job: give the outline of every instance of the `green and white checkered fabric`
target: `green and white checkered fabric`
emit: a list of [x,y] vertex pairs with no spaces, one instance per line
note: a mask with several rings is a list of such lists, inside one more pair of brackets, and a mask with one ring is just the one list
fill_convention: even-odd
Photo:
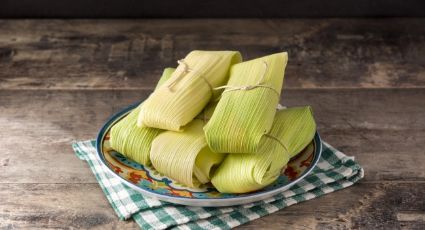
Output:
[[129,188],[108,172],[106,168],[98,159],[96,155],[95,141],[84,141],[82,142],[77,142],[72,145],[77,156],[82,160],[87,161],[89,165],[107,198],[120,219],[126,219],[133,218],[142,229],[164,229],[168,228],[177,229],[229,229],[277,211],[291,205],[318,197],[350,186],[359,180],[364,177],[364,172],[360,165],[355,162],[353,157],[349,157],[332,147],[327,143],[323,143],[323,151],[322,156],[318,164],[311,174],[285,192],[263,201],[239,206],[215,208],[211,207],[195,207],[176,205],[143,196],[139,193]]

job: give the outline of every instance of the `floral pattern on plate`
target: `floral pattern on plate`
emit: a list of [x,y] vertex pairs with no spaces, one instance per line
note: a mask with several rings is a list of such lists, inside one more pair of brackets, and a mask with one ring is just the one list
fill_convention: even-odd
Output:
[[236,205],[244,204],[263,200],[282,192],[288,189],[307,175],[314,167],[318,163],[321,153],[322,146],[320,137],[317,132],[312,143],[299,154],[293,158],[283,170],[281,176],[272,184],[261,190],[249,193],[241,194],[236,194],[220,193],[210,184],[198,189],[190,188],[183,185],[161,174],[151,167],[139,164],[127,158],[111,148],[109,140],[109,132],[111,127],[139,104],[137,103],[126,108],[114,115],[107,121],[99,132],[96,142],[97,155],[101,162],[108,168],[112,175],[131,188],[145,195],[164,201],[185,205],[212,207]]
[[[109,131],[103,139],[103,154],[110,168],[121,177],[136,185],[152,192],[164,195],[191,198],[221,198],[238,197],[250,195],[252,193],[240,194],[219,193],[210,183],[200,188],[191,188],[177,182],[163,175],[151,167],[142,165],[127,158],[123,155],[111,148],[109,142]],[[263,189],[263,191],[271,190],[286,184],[298,178],[310,165],[314,157],[314,141],[311,144],[289,162],[287,166],[283,169],[282,174],[277,181]]]

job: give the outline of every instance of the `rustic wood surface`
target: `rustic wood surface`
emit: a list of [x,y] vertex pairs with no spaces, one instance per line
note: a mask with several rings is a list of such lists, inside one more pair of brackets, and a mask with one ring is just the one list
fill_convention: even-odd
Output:
[[87,165],[75,156],[70,146],[71,141],[94,138],[98,129],[109,116],[129,104],[146,98],[159,76],[162,68],[175,65],[175,61],[193,49],[239,49],[247,59],[286,49],[291,54],[281,103],[290,106],[312,104],[323,139],[349,155],[353,155],[365,169],[365,178],[359,183],[347,189],[290,207],[240,227],[249,229],[425,229],[425,58],[425,19],[369,19],[207,20],[0,20],[0,229],[92,228],[105,229],[138,229],[133,221],[119,221],[96,182]]

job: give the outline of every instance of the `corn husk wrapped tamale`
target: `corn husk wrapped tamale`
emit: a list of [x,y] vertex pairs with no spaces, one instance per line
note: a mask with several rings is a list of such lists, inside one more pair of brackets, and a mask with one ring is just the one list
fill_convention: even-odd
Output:
[[212,112],[215,105],[213,104],[208,107],[190,123],[185,128],[183,132],[167,131],[157,136],[153,141],[150,155],[152,163],[156,170],[165,175],[177,181],[190,187],[197,187],[210,181],[212,174],[215,169],[222,161],[226,154],[212,152],[206,142],[203,130],[203,126]]
[[258,153],[251,154],[237,153],[228,154],[225,159],[215,172],[212,178],[212,183],[218,191],[225,193],[244,193],[258,190],[270,184],[276,180],[281,173],[282,169],[288,162],[290,158],[294,156],[306,147],[312,140],[315,133],[316,127],[310,106],[279,110],[277,113],[274,120],[273,126],[269,134],[262,136]]
[[155,90],[156,90],[163,85],[166,81],[170,79],[172,75],[175,71],[176,70],[175,68],[171,68],[169,67],[164,69],[162,75],[157,84],[155,88]]
[[[120,121],[113,125],[110,132],[110,139],[111,147],[115,150],[119,152],[129,158],[141,164],[146,165],[150,165],[150,160],[149,156],[151,144],[154,138],[162,132],[163,130],[152,128],[145,127],[141,128],[136,125],[141,105],[140,105],[132,111],[125,117],[120,120]],[[164,71],[162,76],[157,84],[157,88],[167,80],[169,79],[174,70],[173,68],[166,68]]]
[[216,152],[239,153],[254,153],[258,151],[259,143],[263,135],[270,131],[276,111],[276,107],[279,102],[287,59],[287,53],[283,52],[233,65],[230,71],[230,78],[227,86],[219,88],[225,88],[220,100],[211,119],[204,128],[208,144]]
[[180,64],[169,80],[165,82],[163,86],[159,87],[142,105],[138,121],[138,126],[145,126],[175,131],[181,131],[181,128],[194,119],[196,115],[200,113],[214,95],[214,88],[225,84],[228,79],[228,74],[230,66],[241,61],[241,56],[239,52],[235,51],[191,51],[184,59],[179,62]]

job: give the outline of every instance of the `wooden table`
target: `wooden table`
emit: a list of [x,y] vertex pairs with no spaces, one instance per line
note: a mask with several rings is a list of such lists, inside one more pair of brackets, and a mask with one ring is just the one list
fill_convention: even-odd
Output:
[[241,227],[248,229],[268,228],[287,229],[346,229],[350,228],[373,229],[425,229],[425,19],[395,19],[297,19],[275,20],[85,20],[0,20],[0,228],[70,228],[131,229],[138,228],[134,222],[119,221],[106,199],[86,163],[76,158],[70,146],[72,141],[94,138],[99,128],[110,115],[131,103],[147,97],[165,66],[176,66],[175,61],[194,49],[229,49],[240,50],[246,59],[286,50],[290,58],[286,73],[285,89],[281,101],[286,106],[312,105],[322,138],[347,154],[355,156],[365,169],[365,178],[353,187],[313,200],[290,207]]

